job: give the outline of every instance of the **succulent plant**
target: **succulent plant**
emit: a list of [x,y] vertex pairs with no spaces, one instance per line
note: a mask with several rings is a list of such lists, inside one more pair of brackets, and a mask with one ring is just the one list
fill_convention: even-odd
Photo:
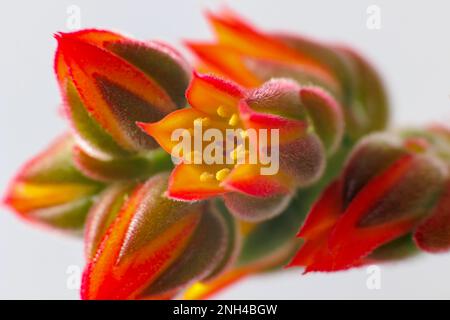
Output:
[[[347,250],[339,266],[350,267],[382,253],[380,246],[411,231],[439,191],[443,190],[445,166],[441,157],[422,154],[417,138],[404,138],[408,143],[389,144],[377,151],[370,148],[381,139],[374,136],[358,141],[362,136],[385,128],[388,118],[388,104],[381,80],[371,65],[352,50],[297,37],[261,32],[230,12],[206,15],[217,33],[217,42],[187,42],[188,46],[199,58],[194,68],[173,48],[159,42],[134,40],[114,32],[92,29],[56,34],[55,70],[70,131],[26,165],[13,180],[5,195],[5,202],[26,220],[73,233],[84,231],[86,261],[81,290],[82,299],[134,299],[205,298],[245,276],[281,269],[299,251],[290,265],[303,265],[308,272],[334,260],[323,261],[324,242],[339,219],[320,208],[332,205],[337,214],[343,207],[331,201],[336,201],[350,207],[371,178],[376,177],[398,157],[405,160],[392,168],[391,184],[374,184],[387,188],[399,185],[399,193],[418,194],[406,186],[410,180],[428,178],[430,182],[417,199],[404,205],[404,224],[383,237],[367,238],[345,217],[336,249],[358,240],[361,250]],[[222,163],[197,162],[197,151],[174,154],[177,144],[172,134],[180,128],[182,137],[197,133],[198,127],[214,131],[207,140],[221,146],[210,156],[227,159]],[[448,217],[444,214],[433,214],[416,229],[416,239],[422,248],[444,248],[447,242],[435,239],[437,231],[446,234],[447,229],[436,229]],[[325,192],[308,217],[300,235],[306,239],[305,244],[295,236],[312,204],[323,190],[340,172],[345,159],[354,143],[358,143],[342,175]],[[364,224],[375,225],[391,220],[389,207],[365,218]],[[263,174],[268,165],[260,160],[261,154],[276,156],[279,166],[275,173]],[[230,139],[241,143],[227,150],[228,128],[239,132]],[[385,256],[398,249],[384,248]],[[208,146],[202,140],[200,150],[205,152]],[[405,177],[407,168],[418,169]],[[356,161],[365,156],[362,168]],[[376,193],[365,191],[376,201]],[[249,161],[255,153],[257,162]]]

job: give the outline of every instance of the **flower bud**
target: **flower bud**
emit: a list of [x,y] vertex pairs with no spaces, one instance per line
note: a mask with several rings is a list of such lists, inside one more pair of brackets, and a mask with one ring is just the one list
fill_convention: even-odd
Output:
[[35,157],[22,168],[10,185],[5,197],[4,202],[18,213],[24,219],[58,229],[70,231],[78,231],[83,227],[86,215],[93,201],[93,197],[103,188],[102,184],[86,177],[79,172],[74,165],[72,157],[73,140],[67,134],[58,139],[44,151]]
[[173,49],[156,42],[139,42],[111,32],[91,29],[68,33],[59,33],[55,36],[58,42],[58,47],[55,58],[55,70],[64,100],[65,109],[80,147],[89,155],[106,160],[116,156],[124,156],[130,153],[155,148],[156,143],[136,126],[135,121],[156,121],[168,113],[185,105],[184,93],[190,77],[190,72],[186,64]]
[[141,299],[171,297],[190,282],[212,276],[223,269],[233,257],[236,244],[233,222],[225,217],[222,212],[210,207],[207,203],[190,203],[176,202],[165,197],[168,176],[160,174],[133,188],[125,185],[112,186],[104,193],[90,212],[86,235],[86,248],[88,263],[84,272],[81,296],[85,299]]
[[388,244],[401,237],[409,235],[409,244],[412,234],[419,248],[429,251],[441,251],[449,249],[450,239],[449,233],[450,223],[447,207],[448,201],[448,158],[441,157],[442,143],[438,143],[438,137],[432,132],[403,132],[399,134],[375,134],[362,139],[351,153],[341,177],[327,188],[311,210],[298,236],[306,241],[291,263],[294,266],[305,266],[305,272],[314,271],[335,271],[361,265],[389,251],[401,250],[394,246],[387,248]]

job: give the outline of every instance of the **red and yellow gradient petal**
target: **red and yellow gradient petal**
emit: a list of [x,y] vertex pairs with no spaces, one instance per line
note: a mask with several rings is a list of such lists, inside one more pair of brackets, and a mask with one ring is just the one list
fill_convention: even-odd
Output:
[[297,266],[301,266],[305,267],[304,273],[317,270],[327,269],[327,265],[331,259],[327,244],[329,234],[342,213],[341,189],[340,182],[336,181],[331,184],[322,194],[319,199],[312,208],[311,211],[297,236],[303,238],[305,242],[289,264],[288,267]]
[[[220,181],[216,179],[216,174],[218,171],[223,169],[223,166],[213,165],[201,165],[181,163],[175,167],[170,176],[167,194],[170,198],[188,201],[194,201],[201,200],[220,195],[227,192],[220,184]],[[207,175],[208,178],[202,179],[202,175]]]
[[[116,41],[121,41],[125,39],[124,37],[116,33],[104,30],[89,29],[85,29],[80,31],[69,34],[64,33],[60,32],[55,34],[55,38],[58,39],[62,37],[70,36],[79,39],[80,41],[84,41],[100,47],[104,47],[105,42]],[[68,69],[62,52],[60,48],[57,48],[54,64],[55,71],[59,82],[62,83],[68,75]]]
[[[270,35],[265,34],[257,30],[229,11],[225,11],[219,15],[215,15],[209,12],[207,18],[215,31],[219,44],[232,47],[239,51],[244,56],[248,56],[261,59],[268,59],[275,60],[280,62],[300,65],[306,70],[329,83],[335,83],[336,81],[329,70],[326,69],[318,63]],[[218,55],[219,59],[222,56]]]
[[[244,90],[232,82],[216,77],[216,76],[194,73],[192,80],[186,92],[187,99],[190,105],[196,110],[215,117],[230,116],[237,112],[238,101],[244,97]],[[220,107],[221,111],[218,110]]]
[[184,43],[188,48],[196,54],[206,68],[206,69],[231,79],[239,84],[248,88],[255,87],[263,83],[263,79],[260,78],[247,68],[243,59],[242,53],[230,46],[219,44],[212,44],[188,41]]
[[160,121],[153,123],[137,123],[138,126],[157,141],[160,146],[167,152],[171,154],[174,148],[180,141],[171,141],[172,134],[177,130],[187,130],[192,137],[194,124],[195,119],[202,119],[205,115],[205,114],[191,108],[187,108],[185,109],[177,110],[169,114]]

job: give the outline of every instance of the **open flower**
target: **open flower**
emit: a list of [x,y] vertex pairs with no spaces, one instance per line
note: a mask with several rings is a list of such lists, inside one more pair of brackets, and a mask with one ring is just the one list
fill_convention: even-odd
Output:
[[[200,200],[220,195],[224,196],[225,202],[232,212],[248,220],[261,220],[278,214],[286,207],[293,192],[297,187],[309,185],[320,177],[324,167],[326,152],[333,152],[339,144],[342,134],[343,124],[339,106],[325,91],[315,87],[301,87],[294,82],[282,79],[271,80],[259,88],[247,90],[232,82],[208,75],[195,74],[187,91],[187,99],[191,107],[173,112],[159,122],[139,125],[159,143],[164,150],[181,158],[181,162],[176,166],[169,179],[168,196],[174,199],[189,201]],[[179,141],[173,137],[177,133],[188,141],[189,150],[179,150]],[[263,154],[270,154],[272,162],[264,164],[262,160]],[[265,169],[270,170],[276,161],[276,171],[266,174]],[[194,148],[199,135],[201,140],[198,148]],[[208,143],[202,140],[208,135]]]
[[186,45],[196,54],[200,61],[199,68],[225,76],[246,87],[256,87],[273,77],[287,77],[295,80],[301,84],[313,84],[327,89],[342,104],[346,122],[346,131],[350,138],[355,139],[367,133],[383,129],[386,124],[388,116],[388,104],[384,88],[378,75],[369,63],[352,50],[341,46],[326,44],[295,35],[265,33],[247,23],[237,15],[229,10],[225,10],[217,14],[208,12],[207,18],[214,30],[216,38],[213,42],[188,41]]
[[363,264],[371,259],[370,255],[374,250],[403,236],[412,233],[417,246],[423,250],[433,252],[450,250],[450,225],[449,196],[448,153],[449,133],[441,130],[431,129],[427,131],[405,132],[400,135],[376,134],[363,139],[353,151],[340,178],[328,187],[313,207],[298,235],[306,241],[291,262],[291,266],[304,266],[306,271],[333,271],[345,269]]

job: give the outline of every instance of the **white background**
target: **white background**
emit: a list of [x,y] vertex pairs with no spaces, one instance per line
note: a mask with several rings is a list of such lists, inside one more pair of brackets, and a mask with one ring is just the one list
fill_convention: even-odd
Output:
[[[55,31],[66,31],[67,7],[73,4],[81,7],[82,27],[102,27],[122,31],[141,39],[159,39],[180,47],[180,38],[205,39],[212,36],[202,15],[203,8],[217,8],[219,1],[176,1],[172,0],[120,1],[15,1],[2,1],[0,13],[0,41],[1,45],[0,80],[0,193],[4,192],[8,181],[23,162],[47,145],[52,138],[66,129],[66,123],[58,114],[59,95],[52,69],[53,53],[56,45],[52,35]],[[435,120],[450,121],[450,42],[448,36],[450,3],[446,1],[347,1],[254,0],[250,1],[227,1],[229,5],[261,27],[270,30],[290,30],[326,40],[346,43],[358,49],[378,67],[386,81],[394,108],[393,125],[417,124]],[[370,298],[450,298],[450,254],[433,256],[427,255],[393,265],[381,266],[381,290],[370,290],[366,288],[367,270],[362,269],[333,274],[315,274],[301,276],[299,270],[246,280],[221,294],[218,298],[253,299]],[[78,291],[66,288],[67,268],[71,265],[83,265],[82,244],[80,240],[44,232],[20,221],[5,208],[0,208],[0,298],[26,298],[78,299]],[[369,30],[366,26],[366,8],[373,3],[381,8],[381,30]]]

